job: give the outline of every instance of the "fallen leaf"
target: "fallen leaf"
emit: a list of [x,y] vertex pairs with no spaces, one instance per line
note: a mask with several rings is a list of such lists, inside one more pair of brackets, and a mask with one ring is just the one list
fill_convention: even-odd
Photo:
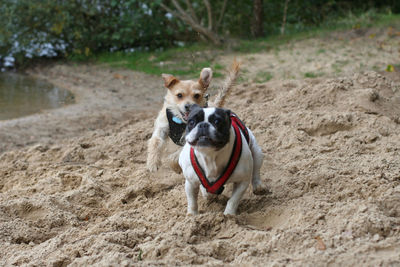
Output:
[[386,69],[387,72],[394,72],[395,71],[394,66],[389,64]]
[[125,77],[120,74],[116,73],[115,75],[114,73],[114,78],[117,79],[125,79],[123,78]]
[[326,250],[326,246],[325,244],[320,236],[316,236],[315,238],[317,242],[316,247],[319,250]]

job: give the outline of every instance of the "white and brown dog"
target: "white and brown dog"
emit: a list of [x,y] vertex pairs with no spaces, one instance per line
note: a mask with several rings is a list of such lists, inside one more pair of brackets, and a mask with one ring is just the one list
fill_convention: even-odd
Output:
[[263,155],[252,132],[242,123],[238,117],[229,110],[218,108],[202,108],[198,106],[193,106],[188,118],[186,134],[186,143],[179,157],[179,164],[186,179],[185,188],[188,204],[188,214],[198,214],[197,195],[200,187],[204,197],[208,197],[211,194],[219,194],[223,191],[225,183],[234,183],[233,191],[225,209],[224,214],[235,215],[241,198],[251,181],[254,194],[263,194],[268,192],[260,180],[260,170],[263,160]]
[[[185,142],[184,135],[190,108],[194,103],[204,108],[207,104],[207,97],[206,92],[210,84],[212,77],[212,72],[211,68],[203,68],[200,74],[200,78],[196,81],[188,80],[180,80],[172,75],[168,74],[163,74],[164,85],[168,89],[165,97],[163,106],[158,115],[154,124],[154,131],[148,143],[147,168],[151,173],[157,171],[161,165],[162,154],[169,136],[172,141],[179,146],[183,146]],[[223,85],[219,91],[215,100],[209,106],[221,107],[224,103],[225,99],[238,75],[239,65],[235,60],[231,69]],[[169,156],[170,167],[177,173],[181,172],[178,161],[180,150],[177,146],[177,152]]]

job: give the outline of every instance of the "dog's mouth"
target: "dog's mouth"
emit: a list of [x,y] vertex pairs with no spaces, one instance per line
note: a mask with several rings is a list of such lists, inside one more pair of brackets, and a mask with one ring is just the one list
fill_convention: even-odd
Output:
[[211,140],[212,139],[207,136],[200,136],[197,141],[200,142],[210,142]]
[[188,121],[189,113],[191,112],[184,112],[180,111],[181,114],[184,121],[187,122]]
[[187,142],[192,146],[212,146],[213,142],[213,141],[210,137],[203,135],[201,136],[200,136],[194,140],[190,142]]

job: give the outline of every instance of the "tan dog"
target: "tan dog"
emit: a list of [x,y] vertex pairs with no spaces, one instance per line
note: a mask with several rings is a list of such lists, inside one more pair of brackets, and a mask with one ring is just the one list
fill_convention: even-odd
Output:
[[[165,97],[163,106],[158,115],[154,124],[154,130],[152,136],[148,142],[147,167],[149,171],[154,172],[158,170],[161,165],[162,151],[163,153],[168,136],[178,145],[183,146],[185,141],[184,138],[184,133],[190,109],[194,103],[202,107],[207,107],[207,101],[206,92],[210,84],[212,77],[212,72],[211,68],[203,68],[200,74],[200,78],[196,81],[188,80],[180,80],[172,75],[168,74],[163,74],[164,86],[168,89]],[[210,106],[221,107],[224,103],[225,99],[238,75],[239,65],[235,60],[231,69],[215,100]],[[170,167],[176,172],[180,174],[181,170],[178,161],[179,154],[182,149],[177,149],[177,152],[169,156]]]

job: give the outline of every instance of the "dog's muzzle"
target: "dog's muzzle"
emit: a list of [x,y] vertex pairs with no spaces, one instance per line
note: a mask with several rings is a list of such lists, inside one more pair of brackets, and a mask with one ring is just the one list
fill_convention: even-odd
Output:
[[213,141],[211,137],[210,136],[210,127],[209,123],[205,122],[202,122],[197,125],[196,130],[197,130],[195,139],[191,142],[190,143],[191,145],[202,146],[213,146]]

